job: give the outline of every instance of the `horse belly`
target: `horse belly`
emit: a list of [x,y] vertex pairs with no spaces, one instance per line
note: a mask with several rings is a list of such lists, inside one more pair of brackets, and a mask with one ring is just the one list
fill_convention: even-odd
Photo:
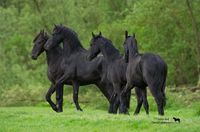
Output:
[[130,79],[133,85],[135,86],[142,87],[146,86],[146,82],[145,82],[141,73],[138,72],[140,71],[135,70],[131,71],[132,73]]
[[93,82],[97,80],[100,80],[100,76],[99,73],[92,71],[94,72],[88,71],[80,71],[82,72],[78,72],[76,78],[80,81],[84,83],[91,82]]

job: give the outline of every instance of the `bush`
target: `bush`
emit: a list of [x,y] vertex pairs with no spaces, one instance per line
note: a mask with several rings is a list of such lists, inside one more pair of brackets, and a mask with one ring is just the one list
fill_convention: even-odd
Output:
[[44,87],[40,86],[34,86],[30,85],[25,88],[22,88],[22,87],[18,85],[13,85],[15,86],[10,87],[10,89],[4,90],[1,95],[1,100],[0,102],[1,106],[17,106],[30,105],[34,105],[40,102],[43,102],[44,100]]

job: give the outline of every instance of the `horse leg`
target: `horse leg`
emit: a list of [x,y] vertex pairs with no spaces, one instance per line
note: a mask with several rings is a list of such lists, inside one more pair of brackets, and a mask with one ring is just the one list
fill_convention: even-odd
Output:
[[117,97],[119,97],[120,104],[119,109],[119,113],[128,114],[128,110],[126,106],[126,97],[122,96],[121,95],[121,87],[119,86],[122,86],[118,83],[114,83],[113,85],[117,94]]
[[114,91],[109,100],[110,105],[109,107],[109,111],[107,112],[112,113],[113,113],[113,114],[117,112],[114,112],[116,99],[116,93]]
[[[126,101],[127,100],[127,96],[126,98],[128,92],[132,93],[131,92],[131,88],[132,90],[133,86],[130,82],[129,84],[127,80],[127,83],[125,87],[120,94],[120,97],[122,101]],[[125,108],[127,109],[127,107]],[[120,103],[121,103],[121,102],[120,101]],[[126,111],[127,111],[128,110],[126,110]]]
[[127,91],[126,98],[126,106],[129,110],[130,106],[130,103],[131,91],[129,91],[128,93]]
[[147,91],[146,87],[144,88],[142,88],[142,94],[143,102],[143,106],[145,110],[147,115],[149,114],[149,106],[147,98]]
[[79,88],[79,83],[77,81],[73,81],[73,100],[76,106],[76,109],[82,111],[82,110],[78,102],[78,98]]
[[51,95],[55,92],[55,86],[51,85],[51,86],[48,91],[46,95],[46,100],[50,105],[54,111],[58,111],[57,110],[56,104],[53,103],[51,99]]
[[142,93],[142,92],[140,88],[136,87],[135,90],[137,101],[137,106],[135,110],[134,115],[140,114],[139,113],[143,102]]
[[157,104],[158,112],[159,115],[164,115],[164,100],[165,100],[163,96],[163,94],[160,89],[159,89],[156,87],[149,86],[150,88],[150,90],[152,94],[153,95],[155,100]]
[[114,100],[113,107],[113,113],[115,113],[116,114],[120,104],[120,100],[118,95],[116,95]]
[[66,72],[67,73],[65,73],[57,80],[55,84],[56,84],[57,87],[60,87],[58,85],[64,84],[65,79],[66,80],[69,80],[70,74]]
[[119,109],[120,101],[119,96],[116,96],[113,109],[113,113],[117,113],[118,107]]
[[121,95],[125,97],[126,96],[128,92],[130,92],[133,87],[133,85],[127,81],[127,83],[124,89],[122,90]]
[[56,90],[56,96],[57,106],[57,110],[58,108],[57,112],[62,112],[63,110],[62,105],[63,107],[63,84],[59,85],[59,86]]

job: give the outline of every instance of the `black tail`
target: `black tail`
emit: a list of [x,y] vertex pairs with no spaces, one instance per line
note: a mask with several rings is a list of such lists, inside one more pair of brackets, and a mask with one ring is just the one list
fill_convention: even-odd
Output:
[[163,94],[164,100],[164,104],[162,105],[166,106],[166,100],[165,89],[166,85],[167,71],[167,65],[165,65],[164,74],[162,80],[163,81],[161,90]]

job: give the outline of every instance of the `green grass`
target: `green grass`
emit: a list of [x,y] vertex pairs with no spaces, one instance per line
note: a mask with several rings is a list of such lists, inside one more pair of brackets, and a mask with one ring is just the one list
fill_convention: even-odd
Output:
[[[148,99],[150,107],[150,114],[148,117],[145,113],[143,107],[139,116],[134,116],[133,113],[136,106],[136,100],[134,94],[131,97],[131,103],[130,116],[126,115],[113,115],[107,113],[108,103],[101,93],[91,89],[87,91],[80,92],[79,96],[79,100],[80,104],[84,111],[82,112],[76,111],[72,99],[72,94],[68,94],[64,96],[64,104],[63,113],[57,113],[53,111],[47,103],[41,102],[34,106],[23,106],[13,107],[13,105],[6,105],[11,107],[3,107],[3,104],[0,108],[0,132],[13,132],[17,131],[21,132],[25,132],[36,131],[34,132],[43,131],[56,132],[60,131],[75,132],[111,132],[144,131],[149,132],[153,131],[154,132],[158,131],[165,132],[175,132],[179,131],[184,132],[200,132],[200,90],[193,92],[187,88],[175,92],[168,90],[167,93],[167,104],[165,110],[165,116],[161,117],[157,115],[157,110],[155,102],[153,98],[149,92],[148,95]],[[175,123],[172,118],[175,116],[181,118],[181,123]],[[163,123],[159,119],[168,118],[167,123]],[[11,104],[21,104],[25,105],[22,99],[21,103],[18,101]],[[16,94],[10,101],[15,101]],[[70,90],[66,93],[72,93]],[[43,97],[42,95],[37,97]],[[6,100],[0,100],[1,102]],[[54,100],[55,96],[52,97]]]
[[[145,115],[144,110],[137,116],[133,116],[131,112],[130,116],[126,115],[115,115],[109,114],[104,110],[99,110],[91,108],[85,108],[83,112],[79,112],[74,109],[76,108],[64,106],[64,113],[56,113],[49,108],[51,107],[0,107],[0,131],[3,132],[9,131],[11,132],[18,131],[22,132],[33,131],[49,131],[54,132],[52,131],[82,132],[86,131],[87,132],[106,132],[106,131],[110,132],[114,131],[118,132],[135,131],[147,131],[145,132],[154,131],[171,132],[175,131],[188,132],[196,132],[200,130],[200,116],[196,116],[196,110],[187,108],[183,108],[178,110],[166,110],[166,116],[162,117],[157,116],[157,112],[150,112],[149,116]],[[173,123],[153,123],[158,121],[157,117],[158,118],[169,118],[169,122]],[[180,117],[182,123],[174,123],[172,119],[173,116]]]

